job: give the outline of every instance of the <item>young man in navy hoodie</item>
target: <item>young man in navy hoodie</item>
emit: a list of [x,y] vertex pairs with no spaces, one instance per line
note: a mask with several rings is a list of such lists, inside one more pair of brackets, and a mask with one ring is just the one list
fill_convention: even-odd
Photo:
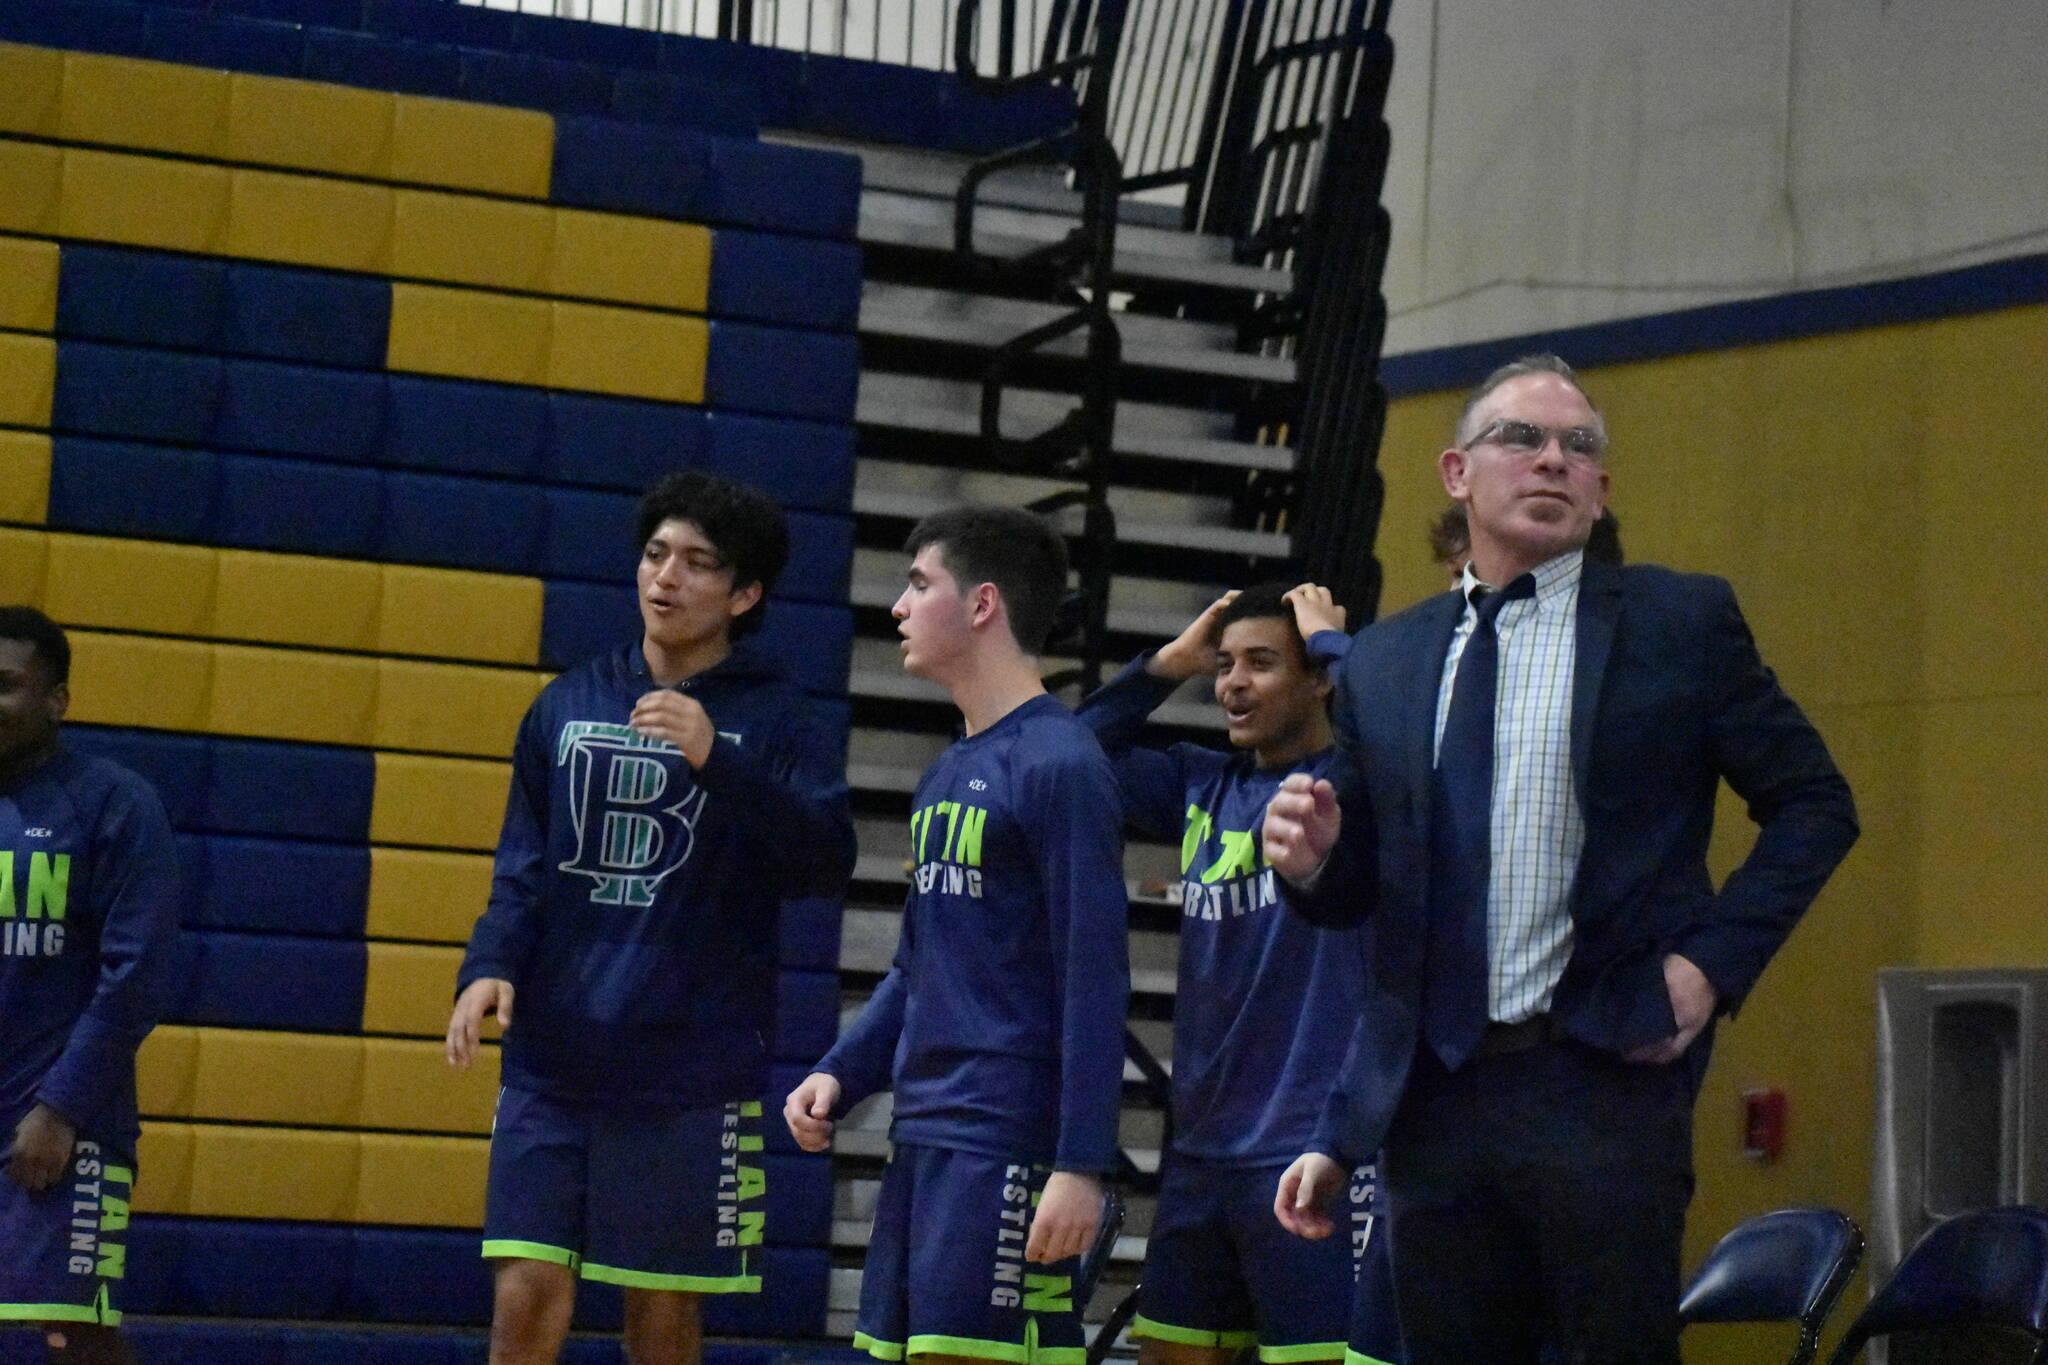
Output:
[[137,1139],[135,1052],[154,1024],[179,919],[178,881],[171,833],[161,802],[145,781],[111,762],[72,753],[60,742],[59,727],[68,705],[69,646],[62,630],[37,610],[0,607],[0,1130],[6,1179],[0,1179],[0,1320],[42,1326],[52,1360],[84,1365],[119,1365],[134,1359],[117,1332]]
[[[1334,760],[1323,657],[1345,652],[1344,615],[1320,586],[1266,584],[1226,595],[1210,605],[1174,640],[1137,658],[1079,708],[1118,770],[1131,828],[1153,839],[1181,843],[1183,882],[1173,1066],[1173,1127],[1132,1336],[1140,1340],[1140,1365],[1224,1365],[1253,1345],[1262,1361],[1387,1365],[1400,1359],[1385,1238],[1375,1227],[1373,1168],[1353,1170],[1339,1237],[1310,1242],[1288,1235],[1270,1214],[1281,1173],[1316,1135],[1346,1039],[1326,1021],[1357,1017],[1366,980],[1360,930],[1323,931],[1288,913],[1257,838],[1267,803],[1290,773],[1325,776]],[[1158,750],[1138,743],[1148,718],[1184,681],[1210,675],[1235,754],[1183,742]]]
[[1113,772],[1092,735],[1043,687],[1038,661],[1067,579],[1064,543],[1042,520],[1014,508],[966,507],[929,516],[910,536],[908,585],[895,605],[906,670],[944,686],[962,713],[966,732],[923,776],[912,803],[913,877],[894,966],[856,1022],[786,1102],[784,1116],[799,1144],[815,1152],[829,1145],[835,1118],[871,1093],[894,1087],[893,1158],[885,1172],[864,1271],[856,1344],[883,1360],[1019,1362],[1023,1365],[1076,1365],[1086,1357],[1071,1275],[1100,1223],[1103,1175],[1115,1159],[1128,983],[1120,809]]
[[466,1067],[477,1053],[480,1022],[493,1013],[505,1027],[502,1092],[494,1126],[482,1254],[496,1263],[491,1365],[550,1365],[569,1327],[576,1276],[625,1286],[625,1346],[633,1365],[679,1365],[699,1357],[698,1293],[758,1291],[763,1219],[759,1098],[773,1023],[778,909],[783,898],[837,893],[855,857],[841,763],[798,688],[744,644],[789,553],[782,512],[757,490],[697,473],[679,473],[655,485],[638,508],[640,639],[564,674],[545,687],[521,724],[490,902],[472,935],[446,1040],[451,1063]]

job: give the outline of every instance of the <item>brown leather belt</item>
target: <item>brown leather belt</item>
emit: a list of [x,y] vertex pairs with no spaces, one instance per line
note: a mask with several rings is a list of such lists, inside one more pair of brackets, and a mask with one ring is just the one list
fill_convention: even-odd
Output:
[[1565,1036],[1555,1014],[1543,1013],[1517,1023],[1490,1023],[1474,1049],[1474,1058],[1491,1058],[1523,1052]]

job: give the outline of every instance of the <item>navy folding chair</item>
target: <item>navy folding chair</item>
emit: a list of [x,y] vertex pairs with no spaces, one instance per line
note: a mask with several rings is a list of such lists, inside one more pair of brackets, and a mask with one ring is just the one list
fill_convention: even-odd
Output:
[[1681,1298],[1678,1312],[1683,1323],[1797,1322],[1801,1333],[1787,1365],[1807,1365],[1816,1357],[1821,1327],[1854,1272],[1864,1248],[1863,1234],[1852,1219],[1832,1209],[1786,1208],[1752,1217],[1722,1238],[1709,1254]]
[[1871,1338],[1901,1332],[1942,1333],[1961,1328],[1995,1328],[2032,1342],[2032,1365],[2048,1365],[2048,1212],[2028,1207],[2005,1207],[1962,1214],[1936,1225],[1910,1250],[1890,1280],[1857,1317],[1831,1359],[1831,1365],[1850,1365]]

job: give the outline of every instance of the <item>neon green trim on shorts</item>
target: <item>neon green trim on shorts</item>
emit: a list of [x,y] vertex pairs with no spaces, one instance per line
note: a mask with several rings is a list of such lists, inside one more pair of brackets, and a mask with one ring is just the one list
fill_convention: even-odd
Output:
[[1001,1342],[936,1335],[912,1335],[907,1346],[907,1354],[912,1357],[929,1353],[954,1355],[979,1360],[1005,1362],[1009,1365],[1085,1365],[1086,1351],[1084,1347],[1062,1348],[1044,1348],[1036,1346],[1035,1341],[1027,1343]]
[[480,1256],[486,1259],[512,1258],[533,1260],[567,1266],[573,1270],[582,1263],[580,1254],[570,1249],[534,1242],[504,1239],[482,1241]]
[[882,1360],[894,1362],[903,1360],[905,1355],[904,1344],[882,1341],[856,1330],[852,1344],[855,1348],[866,1350],[870,1355]]
[[[1345,1341],[1276,1345],[1260,1345],[1258,1353],[1260,1360],[1268,1365],[1296,1365],[1301,1362],[1343,1362],[1351,1353]],[[1358,1361],[1371,1365],[1385,1365],[1358,1355]]]
[[1344,1356],[1344,1365],[1389,1365],[1389,1362],[1383,1361],[1376,1357],[1369,1356],[1352,1349],[1347,1349]]
[[112,1307],[107,1286],[103,1284],[97,1290],[93,1303],[87,1305],[65,1304],[0,1304],[0,1321],[45,1322],[75,1322],[117,1327],[122,1320],[122,1313]]
[[1239,1350],[1256,1343],[1256,1333],[1252,1331],[1219,1331],[1185,1328],[1137,1315],[1130,1324],[1129,1333],[1133,1338],[1148,1338],[1170,1343],[1212,1348]]
[[652,1273],[625,1269],[585,1261],[581,1264],[580,1273],[583,1279],[640,1289],[720,1294],[725,1293],[758,1293],[761,1289],[761,1277],[756,1273],[725,1277]]

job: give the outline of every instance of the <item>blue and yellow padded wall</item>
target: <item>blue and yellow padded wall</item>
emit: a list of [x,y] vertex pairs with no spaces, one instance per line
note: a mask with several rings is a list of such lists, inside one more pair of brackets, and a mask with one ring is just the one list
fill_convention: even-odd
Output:
[[[168,1021],[146,1045],[133,1309],[179,1313],[477,1323],[489,1309],[475,1245],[496,1060],[457,1076],[438,1057],[459,949],[484,898],[515,723],[548,675],[633,631],[631,509],[637,490],[672,468],[704,468],[764,486],[791,510],[795,551],[765,637],[843,729],[852,622],[848,602],[859,257],[849,237],[858,171],[843,158],[704,137],[725,172],[717,186],[640,180],[621,206],[570,201],[649,148],[645,129],[583,118],[568,137],[548,113],[37,45],[0,43],[0,597],[40,605],[73,632],[75,742],[142,769],[166,796],[189,875],[188,965]],[[768,1153],[770,1293],[720,1302],[714,1329],[784,1334],[822,1329],[831,1201],[829,1165],[782,1145]],[[796,903],[785,914],[777,1056],[792,1067],[819,1054],[835,1029],[838,904]],[[585,1321],[616,1322],[617,1302],[596,1296]]]

